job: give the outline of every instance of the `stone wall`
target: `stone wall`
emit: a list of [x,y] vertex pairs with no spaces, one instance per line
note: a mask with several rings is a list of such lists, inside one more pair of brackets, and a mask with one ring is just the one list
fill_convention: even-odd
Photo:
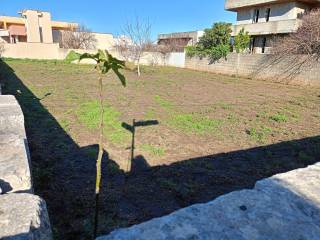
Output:
[[196,239],[207,240],[216,240],[220,239],[231,240],[237,239],[246,240],[261,240],[265,239],[272,240],[314,240],[319,239],[320,233],[320,163],[304,169],[299,169],[288,173],[280,174],[265,180],[259,181],[253,190],[244,190],[231,193],[220,197],[213,201],[206,204],[199,204],[178,211],[168,216],[152,220],[148,222],[125,229],[116,230],[109,235],[100,237],[96,240],[168,240]]
[[206,58],[200,59],[196,57],[192,58],[186,58],[185,67],[191,69],[235,76],[278,82],[288,84],[309,85],[320,86],[320,62],[304,63],[305,56],[294,57],[283,59],[273,55],[261,54],[241,54],[231,53],[224,59],[219,60],[218,62],[212,63]]
[[6,95],[1,95],[0,89],[0,239],[18,239],[47,240],[52,239],[50,224],[45,201],[33,194],[32,180],[31,175],[31,166],[26,134],[24,126],[24,117],[21,109],[17,101],[14,96]]

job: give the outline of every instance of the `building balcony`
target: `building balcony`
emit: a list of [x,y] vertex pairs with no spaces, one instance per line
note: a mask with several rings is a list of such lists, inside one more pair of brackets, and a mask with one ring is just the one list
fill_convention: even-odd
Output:
[[274,21],[266,22],[247,24],[232,25],[232,36],[234,36],[238,34],[243,27],[250,35],[262,35],[281,34],[292,33],[296,31],[298,28],[301,20],[297,19],[291,19],[289,20]]
[[[282,3],[289,2],[286,0],[226,0],[225,5],[225,9],[231,11],[235,11],[240,8],[256,6],[262,5],[266,5],[274,3]],[[302,0],[302,2],[304,2],[312,4],[319,4],[320,2],[320,0]]]
[[8,37],[9,35],[9,31],[8,30],[0,29],[0,37]]

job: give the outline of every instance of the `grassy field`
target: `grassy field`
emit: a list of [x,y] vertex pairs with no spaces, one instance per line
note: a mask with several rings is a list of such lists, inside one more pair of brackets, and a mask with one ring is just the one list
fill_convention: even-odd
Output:
[[[107,233],[119,227],[124,227],[167,214],[180,208],[196,203],[208,201],[234,190],[252,187],[257,180],[319,161],[320,151],[320,88],[290,86],[246,79],[242,79],[189,70],[165,67],[160,68],[144,67],[141,78],[131,71],[124,71],[129,85],[124,89],[112,74],[104,78],[105,114],[105,156],[100,229],[100,233]],[[8,60],[0,64],[5,93],[16,95],[23,108],[31,153],[36,193],[42,196],[47,202],[56,239],[87,239],[91,230],[95,165],[97,151],[99,115],[96,74],[92,66],[85,65],[81,66],[52,61]],[[132,124],[133,118],[137,121],[157,120],[160,124],[138,127],[136,131],[135,157],[130,171],[128,161],[130,154],[131,136],[122,123]]]

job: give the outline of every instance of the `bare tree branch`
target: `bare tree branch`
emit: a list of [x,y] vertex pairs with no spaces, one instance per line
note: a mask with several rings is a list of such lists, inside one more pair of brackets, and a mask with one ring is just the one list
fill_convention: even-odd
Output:
[[315,9],[302,17],[301,24],[296,33],[293,33],[286,37],[282,38],[275,42],[275,46],[273,48],[273,53],[279,56],[285,57],[295,55],[307,55],[309,61],[314,60],[320,60],[320,9]]
[[140,69],[140,62],[143,52],[150,46],[151,42],[151,30],[152,26],[149,20],[143,21],[142,22],[137,16],[133,22],[128,22],[124,25],[123,29],[123,33],[124,37],[120,38],[116,43],[116,48],[121,56],[125,58],[126,60],[130,60],[134,61],[137,65],[138,69],[138,75],[141,76]]
[[62,31],[60,38],[60,47],[70,49],[95,49],[97,41],[94,35],[89,29],[82,25],[75,28],[71,26],[69,28],[73,30],[66,31]]

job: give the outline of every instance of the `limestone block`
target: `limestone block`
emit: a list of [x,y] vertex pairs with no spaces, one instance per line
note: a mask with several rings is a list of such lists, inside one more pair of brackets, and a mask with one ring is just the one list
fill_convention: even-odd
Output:
[[[29,165],[28,150],[27,144],[25,140],[17,135],[14,135],[0,135],[0,187],[6,192],[16,192],[20,191],[27,192],[32,192],[32,187],[30,169]],[[7,184],[7,187],[4,187],[3,184]]]
[[26,138],[25,130],[24,125],[24,117],[21,109],[17,101],[14,96],[6,95],[1,95],[0,98],[0,134],[16,134],[24,138]]
[[36,196],[29,194],[6,194],[4,195],[0,195],[0,239],[3,240],[51,240],[52,236],[50,225],[45,202],[40,198]]

